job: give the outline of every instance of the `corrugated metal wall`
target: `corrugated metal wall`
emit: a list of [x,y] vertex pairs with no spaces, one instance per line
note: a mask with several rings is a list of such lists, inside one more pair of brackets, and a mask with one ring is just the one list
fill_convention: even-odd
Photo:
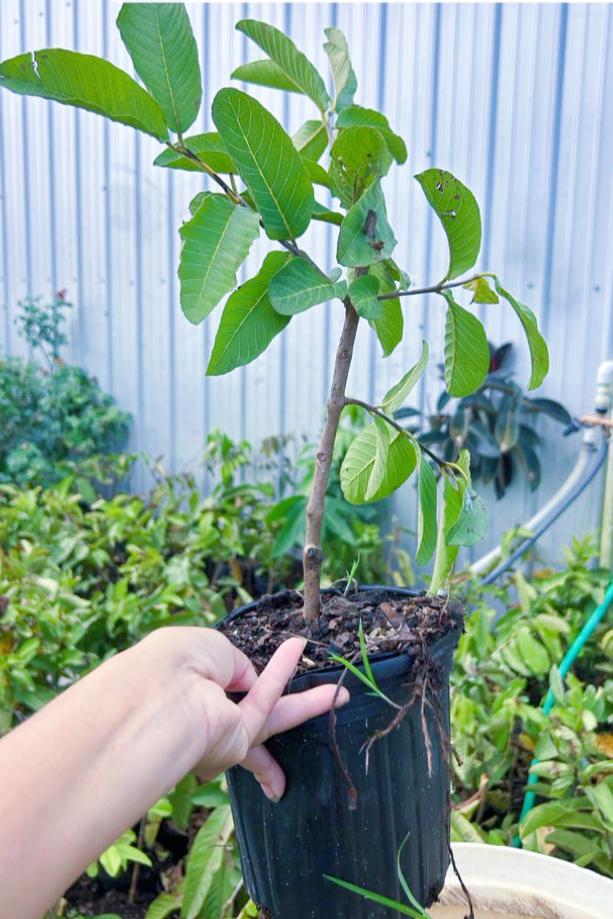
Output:
[[[421,4],[192,4],[187,4],[201,52],[204,87],[203,111],[193,131],[210,128],[210,100],[236,65],[259,54],[233,27],[244,16],[263,19],[285,29],[325,74],[322,28],[334,23],[347,34],[359,83],[359,103],[381,107],[409,145],[410,166],[394,172],[387,183],[392,223],[399,239],[397,257],[419,287],[438,278],[445,263],[445,241],[411,174],[434,164],[449,168],[473,189],[482,207],[485,231],[481,267],[496,269],[511,290],[536,310],[551,346],[552,370],[542,392],[565,401],[574,412],[590,407],[598,361],[613,356],[613,199],[611,176],[613,141],[613,12],[609,5]],[[4,92],[0,94],[0,258],[1,346],[12,354],[24,352],[13,324],[16,302],[26,294],[45,294],[64,286],[77,305],[70,322],[70,358],[88,368],[135,415],[134,446],[164,457],[172,469],[196,465],[206,432],[216,426],[256,442],[268,434],[313,432],[320,419],[343,308],[328,305],[299,316],[260,360],[226,378],[206,379],[203,373],[217,320],[195,329],[182,318],[177,301],[177,226],[186,215],[188,198],[204,184],[201,178],[152,168],[157,146],[154,140],[90,114]],[[132,70],[114,23],[119,3],[57,0],[3,0],[0,9],[0,54],[3,59],[26,50],[59,45],[100,55]],[[436,298],[407,301],[406,318],[410,333],[391,358],[382,361],[374,335],[361,328],[350,384],[352,395],[372,397],[382,393],[415,359],[423,335],[442,342],[443,308]],[[490,339],[519,341],[518,378],[526,379],[526,350],[511,311],[495,306],[483,311]],[[578,441],[563,441],[552,427],[555,441],[548,455],[546,481],[538,495],[539,502],[555,490],[572,463]],[[599,494],[597,485],[551,536],[549,547],[596,523]],[[309,101],[253,89],[293,131],[312,114]],[[535,498],[518,491],[494,510],[490,542],[535,506]],[[321,223],[304,241],[321,265],[331,265],[334,233]],[[431,405],[439,389],[435,359],[419,395],[420,405]],[[259,256],[254,251],[242,272],[244,279],[256,268]]]

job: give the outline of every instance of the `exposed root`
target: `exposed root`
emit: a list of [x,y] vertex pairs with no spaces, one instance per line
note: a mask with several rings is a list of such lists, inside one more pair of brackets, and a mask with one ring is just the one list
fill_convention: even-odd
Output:
[[453,870],[457,878],[468,904],[469,910],[468,914],[465,917],[465,919],[475,919],[474,908],[470,894],[461,876],[456,863],[452,847],[450,843],[448,843],[448,850]]
[[[353,781],[350,773],[343,759],[336,737],[336,723],[337,719],[336,708],[336,702],[346,676],[349,671],[344,669],[336,685],[331,708],[329,713],[330,739],[332,750],[342,777],[346,787],[348,806],[349,810],[355,810],[357,806],[358,793]],[[357,659],[357,654],[353,659]]]

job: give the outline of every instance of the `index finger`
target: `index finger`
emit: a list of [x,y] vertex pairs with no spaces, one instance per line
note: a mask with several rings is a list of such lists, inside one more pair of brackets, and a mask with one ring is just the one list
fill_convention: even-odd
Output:
[[288,682],[294,673],[306,644],[306,639],[297,637],[286,640],[277,650],[262,673],[243,700],[239,704],[243,714],[243,719],[250,743],[254,743],[264,729],[270,715],[283,693]]

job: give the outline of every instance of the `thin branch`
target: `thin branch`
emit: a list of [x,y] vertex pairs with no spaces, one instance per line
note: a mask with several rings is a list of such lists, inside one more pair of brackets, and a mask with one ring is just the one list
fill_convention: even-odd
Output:
[[466,285],[487,275],[487,273],[481,273],[466,279],[449,283],[441,283],[427,287],[411,289],[404,291],[397,291],[384,294],[377,296],[380,301],[401,297],[405,297],[431,293],[439,293],[444,290]]

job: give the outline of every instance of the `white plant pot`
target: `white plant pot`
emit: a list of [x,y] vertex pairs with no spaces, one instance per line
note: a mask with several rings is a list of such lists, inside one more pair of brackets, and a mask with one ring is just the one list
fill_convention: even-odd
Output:
[[[476,919],[577,919],[611,919],[613,915],[613,881],[593,872],[555,858],[519,849],[468,843],[457,843],[452,846],[459,872],[472,897]],[[456,876],[450,867],[439,903],[428,910],[434,919],[464,919],[467,913],[466,901]]]

